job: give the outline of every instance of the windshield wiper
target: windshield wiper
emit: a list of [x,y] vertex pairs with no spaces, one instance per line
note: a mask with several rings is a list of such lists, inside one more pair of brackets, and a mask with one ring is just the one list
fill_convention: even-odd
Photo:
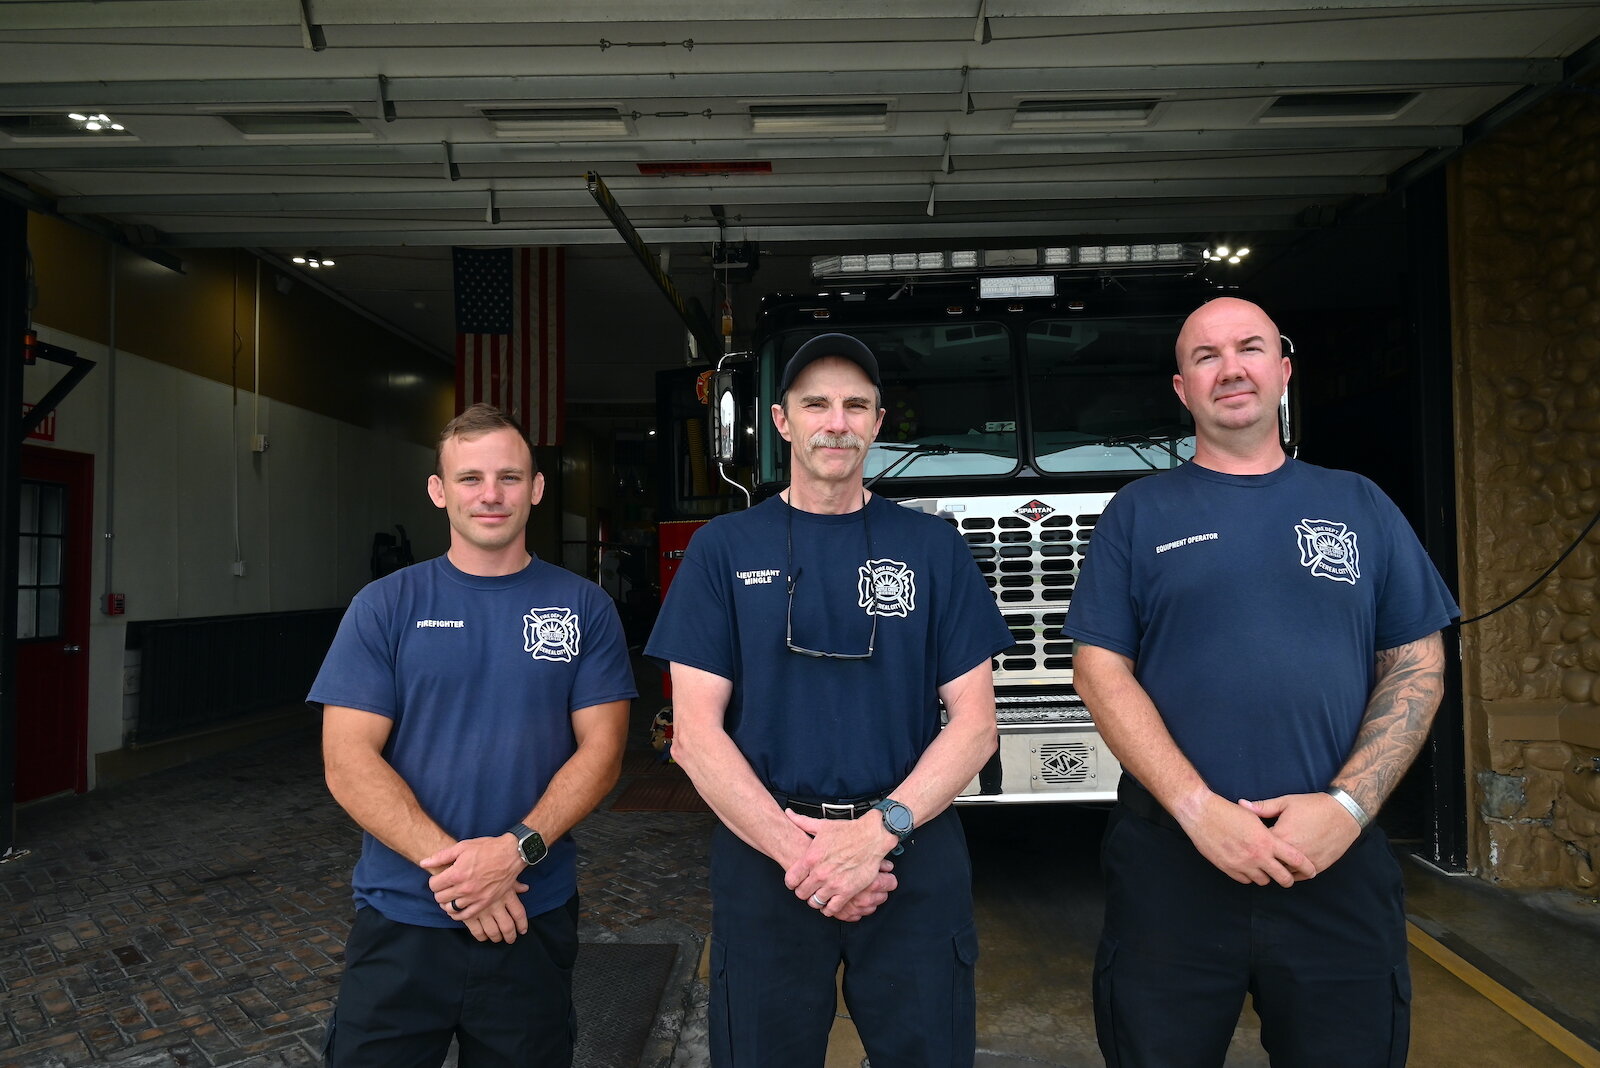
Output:
[[907,467],[917,460],[931,455],[969,454],[995,456],[1003,456],[990,449],[957,446],[939,443],[875,443],[872,447],[889,451],[901,451],[902,455],[882,470],[866,480],[864,485],[870,488],[875,482],[901,467]]
[[1063,452],[1090,446],[1100,447],[1117,446],[1128,448],[1151,469],[1158,469],[1141,450],[1150,447],[1159,447],[1169,454],[1176,463],[1183,463],[1183,458],[1178,455],[1173,443],[1193,435],[1184,429],[1170,431],[1162,431],[1145,434],[1130,434],[1093,437],[1066,445],[1058,451]]

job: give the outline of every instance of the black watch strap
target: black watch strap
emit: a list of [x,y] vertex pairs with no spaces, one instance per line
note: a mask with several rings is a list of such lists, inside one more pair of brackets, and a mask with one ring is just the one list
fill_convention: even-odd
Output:
[[548,852],[547,846],[539,832],[533,830],[519,821],[508,830],[517,840],[518,848],[525,863],[530,866],[535,865],[544,859]]
[[890,855],[897,855],[903,852],[905,842],[915,830],[915,823],[913,815],[909,807],[892,798],[885,797],[871,807],[882,813],[885,828],[897,836],[901,844],[897,845]]

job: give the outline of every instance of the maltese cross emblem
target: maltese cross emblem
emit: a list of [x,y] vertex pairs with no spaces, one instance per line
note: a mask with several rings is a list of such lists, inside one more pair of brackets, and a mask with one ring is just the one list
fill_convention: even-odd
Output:
[[535,659],[559,662],[571,662],[579,653],[580,630],[578,617],[566,607],[533,608],[523,618],[524,649]]
[[866,610],[869,615],[906,617],[915,607],[915,574],[905,563],[891,560],[868,560],[858,571],[858,606]]
[[1354,585],[1360,576],[1356,534],[1341,523],[1324,520],[1303,519],[1295,528],[1300,554],[1300,563],[1314,575]]

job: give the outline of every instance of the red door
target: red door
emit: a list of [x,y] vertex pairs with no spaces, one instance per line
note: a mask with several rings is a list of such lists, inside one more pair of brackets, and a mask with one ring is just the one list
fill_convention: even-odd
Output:
[[88,639],[93,458],[85,454],[24,446],[21,459],[22,480],[19,519],[16,736],[16,802],[23,802],[66,791],[84,792],[87,782]]

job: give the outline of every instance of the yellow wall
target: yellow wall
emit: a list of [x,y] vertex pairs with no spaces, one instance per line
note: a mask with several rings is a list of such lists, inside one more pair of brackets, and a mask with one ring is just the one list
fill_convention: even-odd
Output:
[[[446,362],[407,343],[291,277],[287,295],[277,290],[278,269],[261,265],[261,392],[264,396],[415,443],[430,445],[453,414],[453,371]],[[126,251],[117,256],[117,348],[226,384],[254,387],[256,257],[239,250],[184,250],[181,275]],[[34,321],[102,343],[108,343],[108,303],[104,298],[112,247],[102,239],[54,218],[29,214],[29,241],[38,289]]]

